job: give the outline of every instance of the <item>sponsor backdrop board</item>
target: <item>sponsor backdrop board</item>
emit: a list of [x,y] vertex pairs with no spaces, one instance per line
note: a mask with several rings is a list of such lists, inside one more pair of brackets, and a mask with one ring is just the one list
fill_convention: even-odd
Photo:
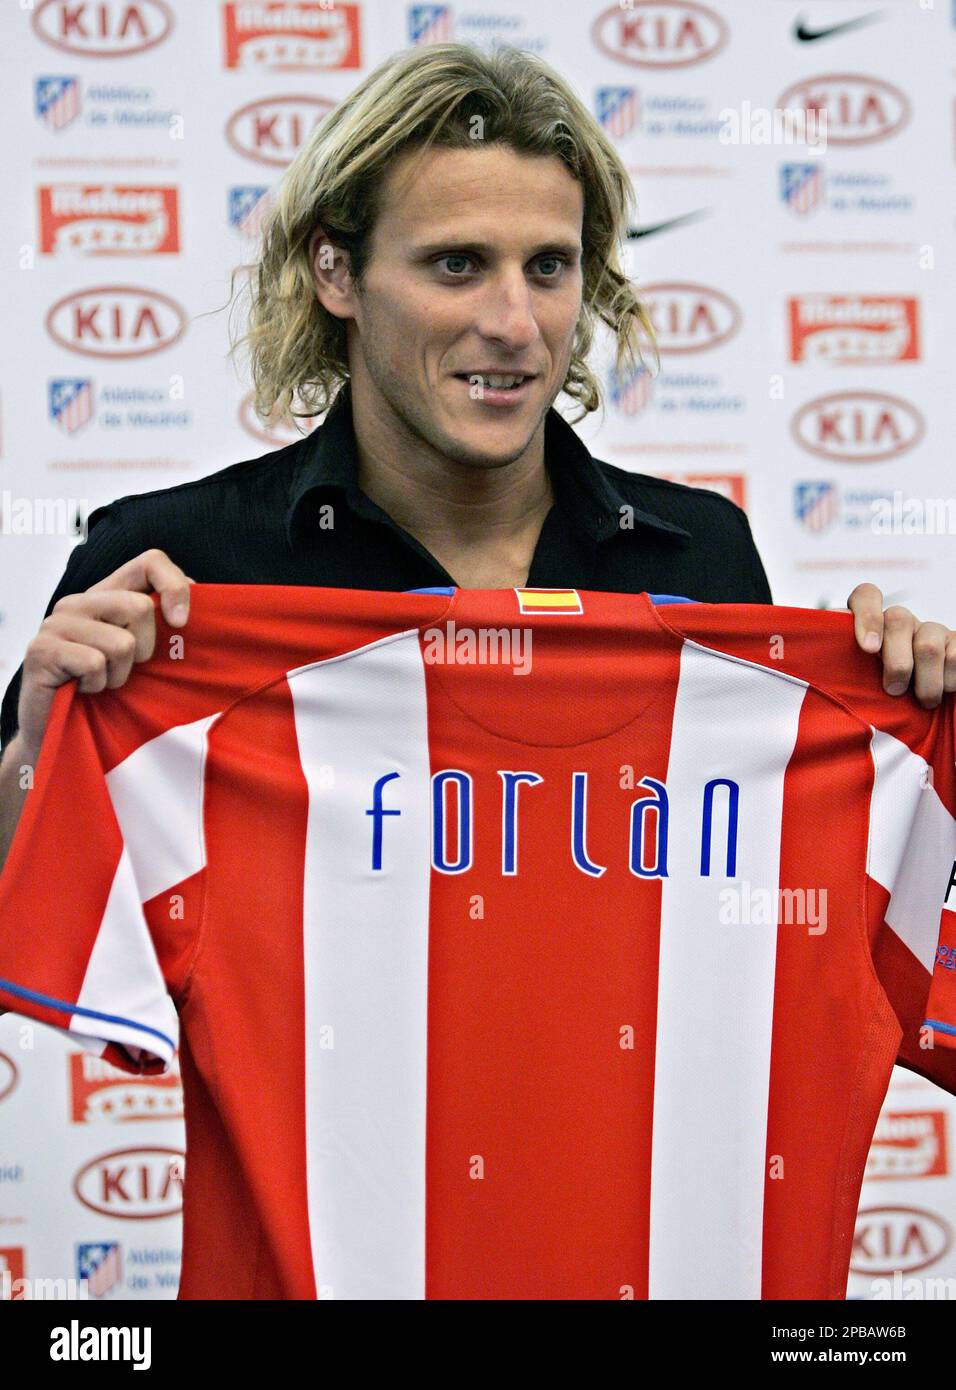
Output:
[[[255,258],[258,229],[284,168],[310,130],[384,57],[399,48],[453,39],[489,46],[506,41],[541,54],[569,79],[616,144],[635,182],[638,202],[628,262],[649,304],[661,347],[661,372],[615,377],[606,340],[594,357],[606,388],[607,410],[579,427],[593,451],[616,464],[718,490],[747,509],[778,603],[838,607],[863,577],[918,613],[956,626],[955,520],[946,447],[956,424],[946,333],[953,320],[953,166],[956,155],[956,15],[949,0],[740,0],[494,5],[223,3],[218,0],[20,0],[0,17],[5,127],[4,304],[9,345],[0,378],[0,679],[12,676],[90,510],[115,497],[187,480],[290,441],[252,416],[248,386],[226,360],[230,273]],[[180,1078],[135,1079],[10,1015],[0,1020],[0,1297],[17,1297],[20,1279],[82,1280],[90,1298],[172,1298],[177,1290],[184,1155]],[[886,1101],[864,1188],[848,1295],[854,1298],[928,1298],[932,1280],[956,1279],[956,1183],[951,1164],[956,1103],[926,1081],[897,1072]]]

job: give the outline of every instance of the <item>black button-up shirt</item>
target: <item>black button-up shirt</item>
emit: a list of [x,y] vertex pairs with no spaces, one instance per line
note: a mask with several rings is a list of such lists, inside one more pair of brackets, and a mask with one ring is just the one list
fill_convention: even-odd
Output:
[[[161,548],[197,582],[285,584],[388,590],[455,585],[455,577],[360,490],[350,390],[347,382],[319,428],[286,447],[183,484],[120,498],[90,513],[86,541],[75,547],[45,613],[64,595],[83,591],[147,549]],[[671,594],[709,602],[772,603],[769,586],[743,510],[716,493],[629,472],[593,458],[571,426],[552,407],[545,425],[545,459],[555,500],[540,532],[527,581],[528,586]],[[6,689],[0,712],[0,739],[4,748],[16,730],[21,666]]]

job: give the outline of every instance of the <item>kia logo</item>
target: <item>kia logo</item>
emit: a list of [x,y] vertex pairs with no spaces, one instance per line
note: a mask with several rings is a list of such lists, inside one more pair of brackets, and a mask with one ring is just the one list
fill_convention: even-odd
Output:
[[826,112],[826,143],[834,145],[860,145],[884,140],[898,133],[909,121],[911,114],[910,102],[900,89],[881,79],[854,74],[826,74],[796,82],[779,97],[778,106],[784,109]]
[[723,48],[728,39],[729,31],[724,19],[712,9],[688,0],[634,0],[633,4],[615,6],[601,13],[592,25],[592,36],[595,46],[610,58],[643,68],[681,68],[710,59]]
[[850,1268],[856,1273],[868,1275],[889,1275],[897,1272],[908,1273],[923,1269],[941,1259],[949,1250],[952,1243],[952,1230],[940,1216],[922,1209],[901,1206],[872,1208],[858,1212]]
[[62,347],[85,356],[100,358],[129,358],[145,356],[168,348],[181,337],[186,327],[186,312],[173,298],[147,288],[124,285],[106,285],[77,291],[58,300],[47,313],[45,323],[48,334]]
[[11,1058],[5,1053],[0,1053],[0,1101],[6,1099],[16,1087],[19,1075],[17,1066]]
[[884,393],[867,391],[848,391],[833,393],[810,400],[797,411],[791,422],[791,431],[797,443],[807,451],[825,459],[848,463],[869,463],[887,461],[915,447],[925,436],[925,421],[917,408],[901,398]]
[[299,420],[299,427],[280,421],[273,425],[263,423],[253,410],[254,392],[249,392],[242,400],[239,410],[239,420],[242,427],[255,438],[272,447],[285,447],[305,437],[313,431],[319,422],[319,416]]
[[334,107],[335,103],[317,96],[282,96],[261,99],[248,104],[233,113],[226,126],[226,138],[231,147],[241,155],[270,166],[285,167],[291,162],[314,128]]
[[740,310],[728,296],[710,287],[688,282],[660,282],[639,289],[640,297],[649,314],[662,352],[670,354],[684,354],[707,350],[726,342],[738,331],[741,321]]
[[39,38],[57,49],[84,57],[107,57],[128,56],[153,48],[168,37],[173,27],[173,14],[164,0],[43,0],[32,15],[32,28]]
[[83,1205],[95,1212],[120,1219],[143,1220],[156,1219],[177,1214],[182,1208],[183,1180],[185,1156],[181,1150],[161,1147],[123,1149],[105,1154],[92,1160],[77,1172],[73,1181],[73,1193]]

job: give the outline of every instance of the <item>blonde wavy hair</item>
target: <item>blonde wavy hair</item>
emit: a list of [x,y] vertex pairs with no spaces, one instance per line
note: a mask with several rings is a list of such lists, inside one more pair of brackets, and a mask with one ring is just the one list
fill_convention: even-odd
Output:
[[617,372],[632,371],[642,359],[641,340],[655,345],[651,320],[621,266],[620,252],[633,210],[633,188],[625,166],[593,116],[559,75],[538,57],[507,45],[488,53],[464,44],[446,43],[396,53],[381,64],[316,126],[282,178],[275,205],[264,221],[259,257],[245,283],[251,294],[247,332],[233,342],[229,356],[245,350],[249,355],[256,413],[262,420],[290,420],[324,414],[348,373],[345,322],[328,313],[317,298],[309,254],[310,236],[321,225],[331,243],[348,252],[352,278],[360,291],[386,176],[402,154],[414,150],[474,148],[476,127],[484,145],[504,144],[521,154],[559,157],[583,189],[582,300],[564,392],[581,404],[579,420],[602,405],[599,382],[586,363],[599,319],[615,336]]

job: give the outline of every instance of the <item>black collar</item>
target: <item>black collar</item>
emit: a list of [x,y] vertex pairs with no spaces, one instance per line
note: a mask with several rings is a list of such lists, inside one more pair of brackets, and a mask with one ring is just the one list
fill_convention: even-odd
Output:
[[[557,504],[568,520],[598,542],[619,534],[622,508],[629,508],[635,521],[660,531],[690,537],[689,531],[645,509],[635,507],[618,486],[608,466],[595,459],[574,430],[552,406],[545,419],[545,460]],[[295,447],[300,451],[300,460],[293,474],[286,517],[286,531],[291,547],[295,542],[305,499],[322,488],[344,489],[348,503],[356,512],[371,519],[390,522],[390,518],[358,488],[358,456],[352,420],[350,383],[343,383],[321,425]]]

